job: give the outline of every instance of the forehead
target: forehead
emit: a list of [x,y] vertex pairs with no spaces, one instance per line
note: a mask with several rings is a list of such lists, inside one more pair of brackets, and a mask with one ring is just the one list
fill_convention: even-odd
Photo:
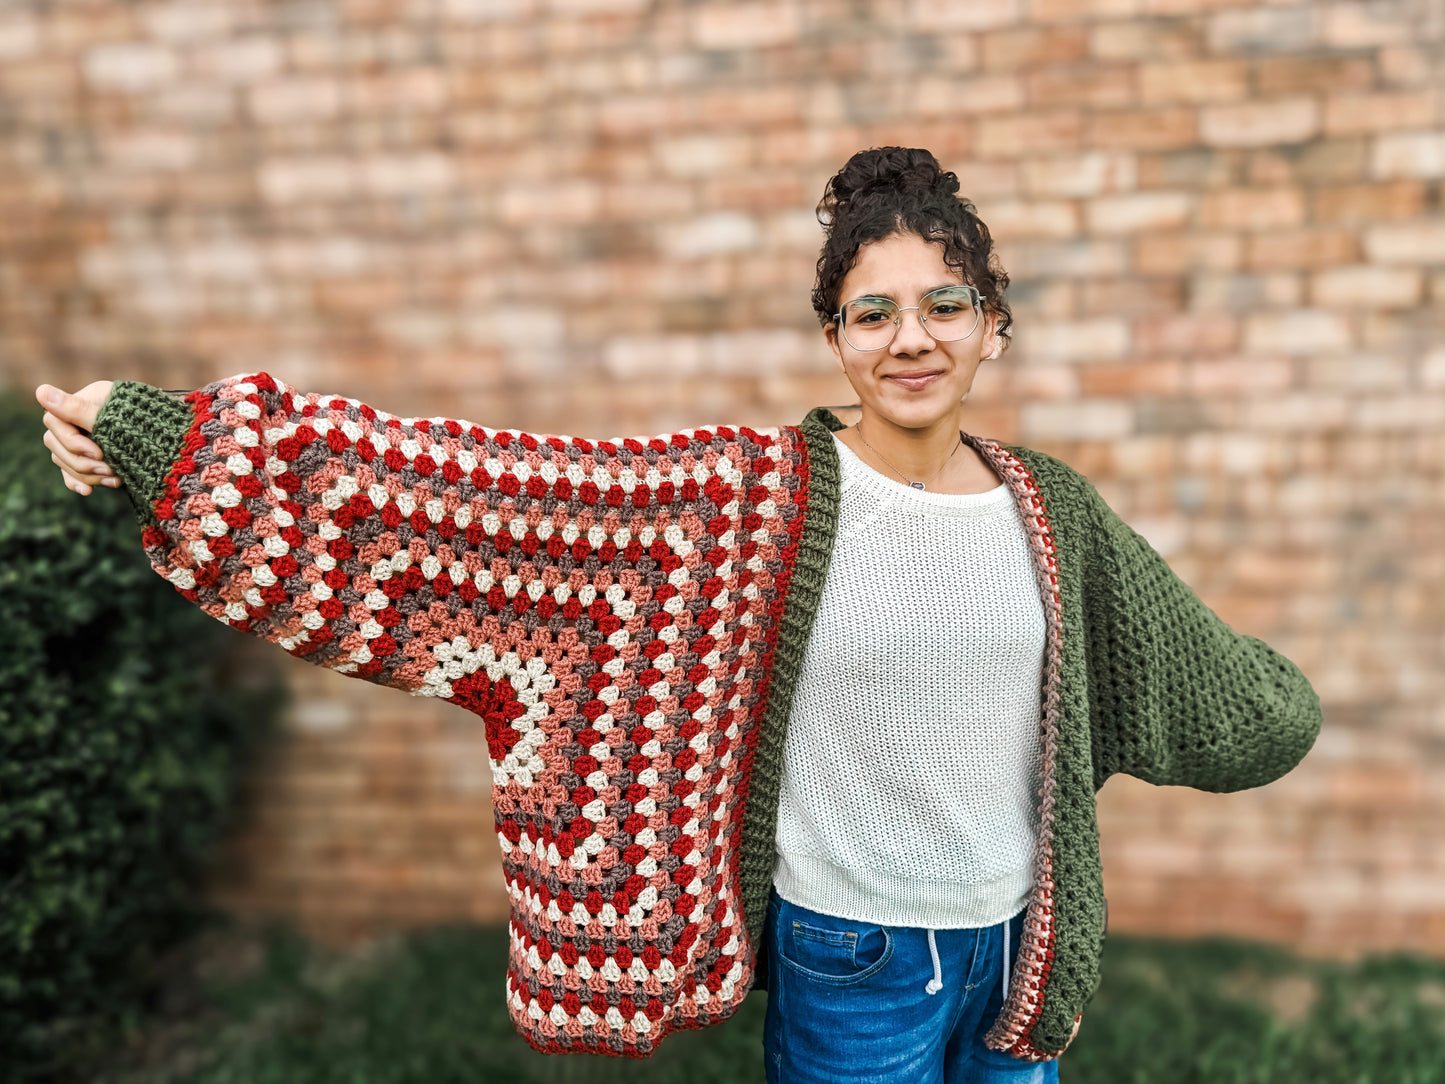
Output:
[[942,285],[964,283],[963,277],[946,264],[942,245],[926,241],[915,233],[900,233],[860,246],[852,266],[841,284],[841,296],[844,300],[866,294],[871,294],[899,298],[905,296],[914,298]]

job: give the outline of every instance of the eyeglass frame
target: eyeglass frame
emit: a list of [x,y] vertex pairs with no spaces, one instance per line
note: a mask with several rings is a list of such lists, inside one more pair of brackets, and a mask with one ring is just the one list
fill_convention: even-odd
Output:
[[[941,291],[961,289],[969,291],[973,297],[973,308],[975,312],[975,322],[966,333],[955,339],[938,339],[932,336],[927,324],[927,317],[922,314],[921,305],[898,307],[892,299],[878,295],[861,295],[842,304],[838,312],[833,315],[838,333],[851,349],[861,352],[872,352],[890,347],[901,329],[901,312],[912,310],[920,311],[920,325],[926,334],[937,342],[955,342],[967,339],[979,325],[982,314],[983,296],[978,287],[968,284],[951,284],[931,290],[920,298],[920,302]],[[893,320],[894,332],[888,342],[880,346],[865,348],[854,345],[847,339],[842,311],[850,304],[869,299],[884,301],[895,304],[896,312]]]

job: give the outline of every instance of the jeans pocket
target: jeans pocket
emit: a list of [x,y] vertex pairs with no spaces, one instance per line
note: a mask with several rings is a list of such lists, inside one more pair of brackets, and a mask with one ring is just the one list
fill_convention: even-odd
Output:
[[778,913],[778,956],[785,966],[815,981],[836,985],[861,982],[880,971],[893,955],[895,946],[893,933],[885,926],[804,911],[801,916],[795,905],[788,905],[785,900]]

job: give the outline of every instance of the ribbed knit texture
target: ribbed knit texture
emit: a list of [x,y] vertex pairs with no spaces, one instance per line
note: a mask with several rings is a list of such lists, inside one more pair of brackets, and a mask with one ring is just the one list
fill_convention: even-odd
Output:
[[151,505],[161,496],[164,475],[180,456],[181,445],[193,419],[193,410],[189,405],[167,392],[143,383],[123,380],[114,382],[110,393],[98,413],[90,436],[105,452],[106,460],[122,483],[141,524],[156,524]]
[[[768,968],[762,926],[773,866],[779,793],[791,706],[828,573],[839,509],[837,417],[817,409],[797,427],[697,429],[654,438],[601,441],[493,430],[450,419],[398,419],[350,398],[299,392],[262,373],[228,377],[177,400],[118,382],[91,435],[150,513],[141,540],[154,569],[204,612],[312,662],[354,677],[453,702],[478,716],[488,738],[498,839],[513,916],[505,997],[516,1029],[537,1049],[646,1057],[671,1030],[709,1026],[729,1017]],[[1265,784],[1289,771],[1308,751],[1323,721],[1318,697],[1298,668],[1259,639],[1232,631],[1106,503],[1082,475],[1047,454],[964,434],[1009,488],[1027,539],[1047,627],[1039,696],[1040,794],[1031,887],[1006,999],[985,1042],[1026,1061],[1057,1057],[1073,1039],[1098,981],[1104,910],[1093,792],[1116,770],[1150,781],[1225,792]]]
[[816,911],[879,924],[940,928],[992,926],[1018,913],[1028,898],[1035,845],[1040,761],[1039,700],[1046,622],[1034,577],[1033,557],[1011,493],[1003,483],[983,493],[945,494],[915,490],[870,468],[839,440],[842,469],[839,525],[830,568],[792,704],[779,806],[775,884],[781,897]]

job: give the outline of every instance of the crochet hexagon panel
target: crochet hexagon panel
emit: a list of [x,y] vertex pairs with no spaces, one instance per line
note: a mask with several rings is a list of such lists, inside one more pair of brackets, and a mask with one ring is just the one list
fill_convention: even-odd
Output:
[[209,614],[337,672],[461,705],[483,719],[491,763],[496,824],[511,907],[507,1003],[515,1027],[536,1049],[644,1056],[671,1030],[706,1026],[735,1012],[752,983],[754,960],[744,924],[738,866],[748,778],[807,502],[807,456],[799,430],[695,429],[649,440],[592,441],[489,429],[456,420],[395,418],[351,399],[302,393],[260,372],[219,381],[186,397],[196,416],[142,536],[152,567]]

